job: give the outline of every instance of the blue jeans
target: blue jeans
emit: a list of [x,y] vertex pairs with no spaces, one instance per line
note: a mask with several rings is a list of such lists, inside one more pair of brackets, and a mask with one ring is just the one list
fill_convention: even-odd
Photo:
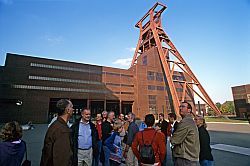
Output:
[[107,146],[103,146],[103,149],[105,157],[105,166],[110,166],[109,160],[110,156],[110,151],[108,147]]
[[102,145],[102,141],[101,140],[97,142],[98,146],[98,153],[95,157],[94,155],[94,161],[92,165],[95,166],[99,166],[101,151]]
[[200,160],[200,165],[203,166],[213,166],[213,161],[207,160],[202,160],[201,162]]

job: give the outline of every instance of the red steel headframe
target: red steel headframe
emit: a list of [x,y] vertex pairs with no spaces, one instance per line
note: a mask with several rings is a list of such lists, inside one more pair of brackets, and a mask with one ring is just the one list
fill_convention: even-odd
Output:
[[[163,67],[166,78],[168,82],[169,87],[173,102],[174,109],[178,117],[179,115],[179,110],[180,102],[184,101],[187,90],[190,90],[198,96],[207,104],[214,110],[217,115],[221,114],[220,110],[217,108],[196,77],[187,64],[183,58],[162,28],[161,17],[162,12],[168,7],[158,2],[153,6],[135,26],[140,29],[140,35],[139,39],[134,55],[131,65],[131,67],[137,64],[137,57],[148,50],[148,49],[152,47],[156,47],[158,51],[161,63]],[[173,74],[176,65],[183,71],[188,78],[189,76],[189,81],[173,79]],[[183,91],[181,99],[179,99],[174,82],[183,84]],[[171,59],[170,54],[179,60],[177,61]],[[197,92],[194,88],[195,85],[198,88],[200,92]]]

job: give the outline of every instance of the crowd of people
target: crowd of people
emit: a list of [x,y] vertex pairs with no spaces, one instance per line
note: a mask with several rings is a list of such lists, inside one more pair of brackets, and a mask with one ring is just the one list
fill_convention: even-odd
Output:
[[[159,114],[159,120],[156,124],[155,116],[152,114],[146,114],[144,121],[140,124],[136,123],[136,117],[134,113],[130,112],[125,116],[121,113],[116,119],[113,111],[108,112],[104,111],[96,115],[94,123],[91,120],[91,110],[87,108],[83,109],[81,113],[81,118],[77,120],[71,127],[67,124],[74,111],[72,102],[66,99],[62,99],[57,102],[58,116],[49,127],[45,136],[40,163],[41,166],[120,166],[122,163],[129,166],[135,166],[139,165],[144,166],[154,165],[155,166],[167,166],[167,161],[171,161],[174,166],[213,166],[213,157],[211,153],[210,142],[210,138],[206,128],[205,119],[201,116],[196,116],[192,114],[192,106],[187,102],[182,102],[180,106],[180,113],[182,120],[177,122],[175,113],[168,113],[168,121],[166,121],[163,113]],[[22,136],[22,130],[17,122],[9,122],[3,128],[1,134],[3,140],[0,144],[0,166],[11,165],[21,165],[25,151],[25,142],[21,140]]]

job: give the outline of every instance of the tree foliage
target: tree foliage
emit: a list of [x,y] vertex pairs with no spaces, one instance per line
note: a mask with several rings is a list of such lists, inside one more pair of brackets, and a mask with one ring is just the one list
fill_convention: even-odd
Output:
[[[215,104],[219,110],[220,110],[222,114],[234,114],[235,112],[234,102],[232,101],[227,101],[222,104],[219,102],[215,103]],[[209,107],[208,107],[207,111],[207,115],[210,116],[216,116],[215,112]]]
[[215,103],[215,104],[220,111],[221,109],[222,104],[219,102]]
[[220,109],[223,114],[234,114],[235,112],[234,102],[232,101],[228,101],[224,102],[221,106],[221,109]]

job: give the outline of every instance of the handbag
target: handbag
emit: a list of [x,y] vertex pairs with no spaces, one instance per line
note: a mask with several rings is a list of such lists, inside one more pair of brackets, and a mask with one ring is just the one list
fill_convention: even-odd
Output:
[[25,153],[26,157],[24,161],[21,166],[31,166],[31,161],[27,159],[27,150],[26,143],[27,142],[23,141],[25,145]]

